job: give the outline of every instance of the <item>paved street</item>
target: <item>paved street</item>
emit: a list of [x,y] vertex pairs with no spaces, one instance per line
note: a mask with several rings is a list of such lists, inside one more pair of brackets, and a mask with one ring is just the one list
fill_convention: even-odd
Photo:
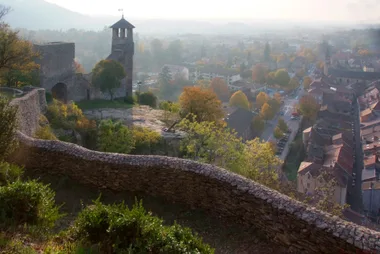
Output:
[[296,135],[299,126],[300,120],[291,120],[294,105],[298,103],[299,98],[303,96],[305,92],[304,91],[301,85],[297,90],[295,95],[284,98],[284,103],[280,111],[284,111],[284,115],[282,116],[278,113],[272,120],[267,122],[265,129],[262,135],[261,134],[261,139],[267,141],[276,140],[273,136],[273,132],[277,124],[279,118],[283,118],[292,132],[289,137],[289,139],[282,153],[279,157],[284,160],[288,152],[289,145],[292,141]]
[[351,209],[355,211],[360,213],[362,209],[362,190],[361,185],[362,179],[362,170],[364,167],[364,162],[362,146],[360,132],[360,117],[359,119],[360,110],[358,101],[356,100],[354,103],[354,117],[355,115],[354,126],[355,162],[353,171],[356,175],[355,178],[355,185],[353,186],[351,181],[348,184],[347,203],[350,205]]

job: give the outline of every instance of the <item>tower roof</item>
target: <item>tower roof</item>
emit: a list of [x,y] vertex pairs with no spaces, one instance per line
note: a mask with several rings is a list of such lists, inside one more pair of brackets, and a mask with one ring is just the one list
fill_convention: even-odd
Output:
[[124,15],[120,20],[111,26],[110,28],[114,28],[118,29],[121,28],[128,29],[132,29],[136,27],[134,26],[126,20],[124,19]]

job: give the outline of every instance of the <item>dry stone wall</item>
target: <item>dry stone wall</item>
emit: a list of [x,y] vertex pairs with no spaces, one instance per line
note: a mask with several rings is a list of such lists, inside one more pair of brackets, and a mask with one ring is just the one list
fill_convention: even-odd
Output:
[[57,141],[38,140],[29,137],[37,126],[39,112],[46,108],[46,101],[41,101],[43,89],[33,91],[21,98],[13,100],[12,104],[19,106],[20,130],[17,135],[21,145],[9,161],[24,166],[28,170],[56,175],[65,175],[85,185],[95,186],[101,189],[109,189],[115,191],[122,191],[143,192],[149,195],[163,197],[170,201],[185,204],[190,207],[205,209],[216,215],[232,219],[242,225],[242,231],[245,228],[256,229],[258,233],[264,235],[275,244],[287,247],[290,253],[380,253],[380,233],[340,219],[315,209],[252,181],[217,167],[188,160],[161,156],[135,156],[91,151],[73,144]]
[[18,129],[27,135],[32,136],[39,126],[39,117],[41,113],[45,113],[47,109],[47,104],[45,94],[45,89],[34,89],[30,91],[22,97],[14,99],[11,101],[10,105],[18,107],[17,117],[18,121]]
[[66,175],[83,184],[95,186],[101,189],[109,189],[115,191],[124,191],[143,192],[150,195],[163,197],[173,202],[179,202],[195,208],[201,208],[209,211],[217,215],[232,219],[248,228],[254,228],[276,244],[287,247],[291,253],[360,253],[359,250],[371,250],[378,254],[380,250],[380,234],[374,231],[340,219],[310,207],[268,188],[220,168],[188,160],[159,156],[138,156],[104,153],[89,150],[73,144],[56,141],[35,140],[19,132],[20,147],[11,161],[25,166],[29,170],[59,175]]

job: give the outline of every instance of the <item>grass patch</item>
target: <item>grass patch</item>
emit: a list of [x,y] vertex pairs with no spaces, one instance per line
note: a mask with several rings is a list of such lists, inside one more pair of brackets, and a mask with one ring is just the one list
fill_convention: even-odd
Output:
[[297,177],[297,172],[299,167],[305,156],[305,153],[303,145],[302,136],[302,132],[301,132],[296,135],[296,136],[294,140],[291,144],[290,152],[289,152],[287,157],[285,161],[283,169],[289,181],[296,181]]
[[79,108],[83,110],[87,110],[103,108],[123,108],[127,109],[133,107],[133,104],[124,102],[124,99],[107,100],[101,99],[97,99],[93,100],[85,100],[77,102],[76,103]]

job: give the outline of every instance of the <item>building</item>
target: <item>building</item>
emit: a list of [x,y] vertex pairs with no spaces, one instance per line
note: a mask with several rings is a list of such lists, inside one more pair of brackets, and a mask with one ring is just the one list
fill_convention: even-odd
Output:
[[[123,15],[121,19],[110,27],[112,30],[112,39],[111,54],[106,58],[109,60],[114,60],[120,62],[123,66],[126,72],[126,79],[122,81],[122,89],[126,90],[124,96],[128,97],[133,95],[132,91],[133,81],[133,63],[134,49],[133,32],[134,26],[126,20],[125,20]],[[115,93],[118,94],[119,90]]]
[[253,119],[256,114],[248,110],[240,108],[238,108],[235,110],[230,114],[226,116],[225,121],[227,123],[227,127],[235,131],[236,131],[238,137],[242,138],[243,142],[244,141],[250,140],[254,138],[254,134],[251,125]]
[[220,78],[224,79],[227,85],[231,85],[235,82],[241,80],[240,73],[234,70],[228,69],[223,68],[219,66],[208,65],[195,71],[193,75],[196,78],[194,79],[198,79],[202,78],[207,80],[211,80],[216,77],[220,77]]
[[176,80],[180,79],[185,80],[189,80],[189,69],[183,66],[173,65],[166,64],[163,68],[167,67],[171,76],[172,80]]

